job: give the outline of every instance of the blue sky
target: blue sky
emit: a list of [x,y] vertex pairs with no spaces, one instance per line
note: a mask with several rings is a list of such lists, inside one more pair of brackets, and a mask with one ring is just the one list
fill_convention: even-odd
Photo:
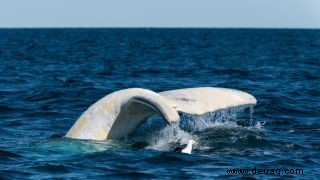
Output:
[[281,28],[320,28],[320,0],[157,0],[159,1],[151,0],[0,0],[0,27],[257,27],[266,28],[270,27]]

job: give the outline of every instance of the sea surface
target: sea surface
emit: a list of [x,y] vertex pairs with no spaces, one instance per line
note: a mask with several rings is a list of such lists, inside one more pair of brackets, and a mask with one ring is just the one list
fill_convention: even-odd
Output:
[[[0,179],[40,179],[53,178],[76,179],[241,179],[278,179],[285,178],[320,179],[320,30],[270,29],[0,29]],[[149,89],[158,92],[175,89],[204,86],[232,88],[247,92],[255,96],[258,102],[254,107],[228,109],[199,116],[181,115],[182,121],[179,125],[171,126],[166,125],[160,116],[153,117],[139,127],[133,135],[125,139],[117,141],[96,141],[67,139],[64,135],[81,114],[92,104],[109,93],[127,88],[137,87]],[[175,146],[183,145],[189,139],[194,139],[200,142],[195,146],[191,155],[171,152]],[[251,174],[236,175],[228,173],[228,169],[250,169]],[[272,169],[276,170],[281,169],[281,173],[270,174]],[[297,174],[297,169],[303,169],[303,174]]]

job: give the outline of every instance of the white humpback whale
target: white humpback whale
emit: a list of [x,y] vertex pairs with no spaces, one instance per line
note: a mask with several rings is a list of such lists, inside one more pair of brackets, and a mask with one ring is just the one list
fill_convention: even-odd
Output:
[[120,139],[129,135],[144,121],[156,114],[160,114],[166,120],[168,124],[177,123],[180,121],[179,112],[194,115],[201,115],[206,113],[228,108],[246,105],[255,105],[257,101],[252,95],[242,91],[224,88],[202,87],[197,88],[191,88],[174,90],[157,93],[146,89],[138,88],[134,88],[126,89],[114,92],[104,97],[89,107],[79,118],[70,129],[65,136],[69,138],[97,140],[116,139]]

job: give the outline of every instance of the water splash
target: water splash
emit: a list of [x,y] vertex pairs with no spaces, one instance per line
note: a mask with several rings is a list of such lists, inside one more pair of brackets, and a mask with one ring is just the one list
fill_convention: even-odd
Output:
[[167,151],[172,150],[174,146],[186,144],[188,140],[192,139],[197,140],[202,138],[201,132],[203,132],[211,128],[216,128],[231,129],[235,128],[248,129],[256,129],[260,130],[264,125],[258,121],[256,123],[253,119],[253,107],[251,106],[241,107],[226,109],[198,116],[183,114],[180,115],[181,120],[179,124],[174,125],[170,126],[166,124],[164,120],[159,116],[155,116],[139,127],[138,133],[136,133],[135,138],[146,141],[148,145],[146,148],[149,149],[154,149],[163,151]]
[[168,150],[172,149],[173,146],[177,144],[181,145],[182,144],[186,144],[188,140],[193,139],[197,139],[193,135],[189,133],[184,131],[177,125],[169,126],[168,124],[168,126],[161,130],[156,132],[150,136],[147,140],[149,144],[150,145],[146,148],[149,149],[164,150]]
[[190,132],[192,132],[203,131],[209,128],[219,126],[225,126],[226,128],[239,127],[246,127],[250,128],[254,127],[260,129],[263,127],[259,121],[255,122],[253,119],[253,106],[241,106],[241,107],[225,109],[209,113],[199,116],[184,114],[181,116],[180,127],[184,130]]

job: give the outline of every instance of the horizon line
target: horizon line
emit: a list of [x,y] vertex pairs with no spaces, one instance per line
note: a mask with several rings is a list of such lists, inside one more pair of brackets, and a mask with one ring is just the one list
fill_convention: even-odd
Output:
[[49,27],[51,26],[45,27],[46,26],[33,27],[29,26],[25,27],[1,27],[0,25],[0,29],[289,29],[295,29],[300,30],[298,29],[305,30],[320,30],[320,27],[231,27],[233,26],[227,27],[197,27],[179,26],[175,27],[171,26],[162,26],[164,27],[158,26],[131,26],[133,27],[125,26],[120,26],[116,27],[108,26],[68,26],[65,27],[61,26],[55,26]]

